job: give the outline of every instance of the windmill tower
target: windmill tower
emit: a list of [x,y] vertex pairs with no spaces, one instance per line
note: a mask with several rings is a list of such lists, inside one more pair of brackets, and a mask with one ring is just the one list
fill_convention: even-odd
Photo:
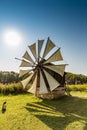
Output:
[[[38,42],[37,44],[35,43],[29,46],[28,45],[29,51],[30,52],[26,51],[24,54],[22,58],[23,58],[21,62],[20,67],[21,68],[19,74],[20,77],[25,77],[21,82],[23,86],[24,89],[29,92],[34,94],[38,97],[50,99],[59,98],[57,97],[64,96],[65,94],[65,68],[66,64],[58,64],[58,62],[63,61],[63,57],[62,57],[60,48],[57,48],[53,42],[48,37],[45,47],[44,44],[44,40],[38,40]],[[31,84],[29,88],[28,85],[28,84]],[[31,56],[30,54],[31,52]]]

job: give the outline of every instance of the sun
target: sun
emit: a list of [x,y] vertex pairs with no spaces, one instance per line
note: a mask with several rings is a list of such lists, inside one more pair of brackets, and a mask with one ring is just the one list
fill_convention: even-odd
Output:
[[6,30],[3,34],[3,39],[6,44],[10,46],[17,46],[21,44],[22,42],[22,37],[19,32],[18,32],[14,30]]

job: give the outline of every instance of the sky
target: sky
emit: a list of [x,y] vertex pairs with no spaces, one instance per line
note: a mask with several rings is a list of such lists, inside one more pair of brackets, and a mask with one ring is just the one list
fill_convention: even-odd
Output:
[[[87,1],[85,0],[0,0],[0,71],[12,71],[19,72],[20,66],[19,68],[20,62],[21,61],[15,60],[15,57],[22,58],[22,56],[27,49],[28,49],[28,45],[38,41],[39,38],[39,40],[43,39],[46,41],[48,37],[57,45],[55,46],[61,47],[61,51],[64,59],[64,62],[69,65],[67,65],[65,71],[71,72],[73,73],[87,75]],[[20,35],[21,39],[20,44],[18,42],[18,44],[14,46],[10,44],[6,44],[6,40],[5,35],[7,29],[10,33],[12,30],[16,32]]]

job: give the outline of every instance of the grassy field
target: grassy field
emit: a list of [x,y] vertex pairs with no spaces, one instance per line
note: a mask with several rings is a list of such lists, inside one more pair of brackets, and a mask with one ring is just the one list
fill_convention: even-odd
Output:
[[13,95],[5,96],[0,96],[0,106],[2,109],[2,104],[5,100],[7,103],[7,109],[5,113],[2,113],[0,110],[0,130],[87,130],[87,93],[83,92],[71,92],[72,96],[71,97],[67,97],[67,96],[57,100],[44,100],[36,98],[34,95],[28,94],[12,96]]

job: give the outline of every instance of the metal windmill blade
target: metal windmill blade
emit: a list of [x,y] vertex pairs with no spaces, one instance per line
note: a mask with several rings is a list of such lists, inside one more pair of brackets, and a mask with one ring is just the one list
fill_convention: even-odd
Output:
[[[26,51],[24,55],[23,54],[23,59],[21,63],[20,67],[25,68],[20,70],[19,76],[23,76],[27,74],[28,72],[28,77],[27,77],[21,81],[22,84],[25,89],[29,83],[31,83],[31,87],[26,89],[28,90],[27,91],[36,95],[37,96],[43,95],[46,94],[52,94],[56,88],[61,87],[61,83],[63,88],[64,86],[64,73],[66,64],[57,65],[56,66],[55,61],[59,61],[63,60],[63,58],[59,47],[56,51],[54,51],[49,57],[49,53],[55,48],[55,45],[48,37],[47,42],[42,56],[40,55],[43,47],[44,40],[38,40],[38,44],[35,43],[29,46],[28,47],[32,54],[35,59],[35,62],[32,58],[30,54]],[[46,60],[45,58],[48,54],[48,58]],[[52,63],[53,61],[54,63],[54,64]]]

